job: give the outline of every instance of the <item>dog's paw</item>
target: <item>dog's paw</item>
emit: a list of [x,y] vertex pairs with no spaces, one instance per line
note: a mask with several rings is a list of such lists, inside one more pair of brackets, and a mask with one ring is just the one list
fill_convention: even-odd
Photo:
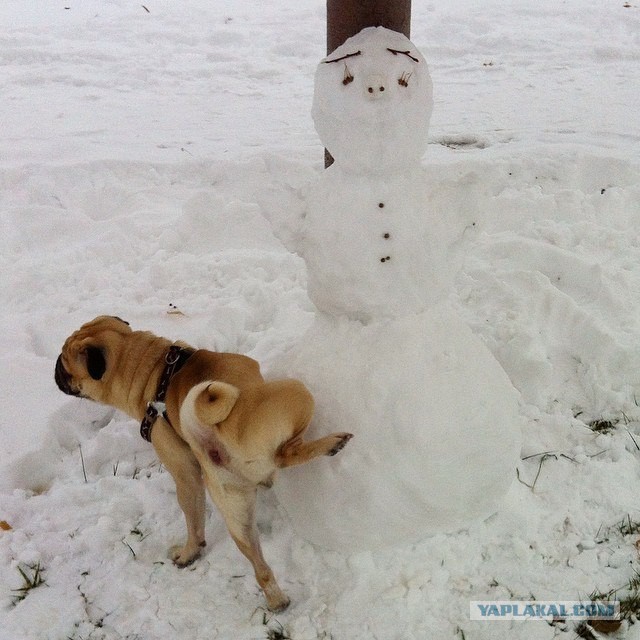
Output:
[[340,452],[354,436],[350,433],[337,433],[330,436],[335,439],[335,445],[331,447],[327,453],[328,456],[333,456]]
[[202,549],[206,546],[206,542],[202,541],[197,547],[189,544],[182,546],[178,545],[171,547],[169,555],[175,565],[181,568],[185,567],[191,564],[200,556]]
[[267,603],[269,610],[275,613],[280,613],[286,610],[289,606],[291,601],[289,597],[282,593],[278,597],[274,598],[267,598]]

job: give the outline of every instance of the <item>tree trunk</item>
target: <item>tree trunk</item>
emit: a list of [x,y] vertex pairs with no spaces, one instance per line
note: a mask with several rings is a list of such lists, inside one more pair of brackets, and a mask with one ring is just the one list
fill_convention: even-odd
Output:
[[402,33],[410,39],[411,5],[411,0],[327,0],[327,55],[333,51],[350,37],[358,33],[364,28],[374,26],[382,26]]
[[[364,28],[374,26],[382,26],[402,33],[410,39],[411,7],[411,0],[327,0],[327,54],[329,54],[342,44],[350,37],[357,34]],[[325,149],[325,167],[330,166],[333,162],[331,155]]]

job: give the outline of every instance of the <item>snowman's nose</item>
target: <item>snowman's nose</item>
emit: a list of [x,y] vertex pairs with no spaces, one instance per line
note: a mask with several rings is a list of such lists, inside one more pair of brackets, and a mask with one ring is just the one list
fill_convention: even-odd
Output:
[[367,78],[364,85],[367,96],[372,99],[378,99],[384,96],[387,86],[386,80],[384,77],[377,75],[372,75]]

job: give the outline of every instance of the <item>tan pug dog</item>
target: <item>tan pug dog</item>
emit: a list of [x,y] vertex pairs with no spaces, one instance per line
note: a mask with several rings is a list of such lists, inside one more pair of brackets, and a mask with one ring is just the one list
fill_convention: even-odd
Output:
[[[178,566],[185,566],[194,560],[205,545],[205,486],[221,513],[236,545],[251,562],[270,609],[280,611],[288,606],[289,600],[279,587],[271,570],[263,558],[255,522],[255,509],[257,485],[271,486],[277,469],[302,464],[316,457],[337,454],[353,436],[348,433],[336,433],[307,443],[301,439],[313,413],[313,398],[303,384],[294,380],[264,381],[257,362],[244,355],[197,350],[142,331],[133,331],[126,322],[116,317],[100,316],[83,326],[66,340],[56,364],[55,379],[62,392],[112,405],[141,422],[161,461],[175,480],[178,501],[186,517],[187,540],[184,546],[172,548],[172,559]],[[173,360],[179,352],[181,367],[175,372]],[[161,395],[164,405],[153,404]]]

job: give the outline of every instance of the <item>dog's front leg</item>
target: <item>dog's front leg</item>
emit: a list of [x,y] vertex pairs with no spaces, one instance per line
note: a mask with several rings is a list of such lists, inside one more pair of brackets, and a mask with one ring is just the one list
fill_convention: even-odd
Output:
[[269,609],[275,612],[280,612],[287,608],[290,602],[289,598],[284,594],[278,585],[272,571],[264,559],[259,540],[259,536],[255,522],[256,487],[252,486],[243,486],[232,484],[225,484],[216,491],[217,495],[212,494],[212,498],[219,508],[224,518],[228,529],[234,541],[239,549],[252,564],[257,581],[264,593]]
[[196,560],[205,544],[205,490],[200,465],[187,443],[179,437],[173,428],[164,419],[158,418],[152,432],[152,442],[160,460],[173,478],[176,485],[177,497],[178,502],[185,516],[187,531],[187,540],[184,546],[171,547],[171,557],[177,566],[185,566]]

